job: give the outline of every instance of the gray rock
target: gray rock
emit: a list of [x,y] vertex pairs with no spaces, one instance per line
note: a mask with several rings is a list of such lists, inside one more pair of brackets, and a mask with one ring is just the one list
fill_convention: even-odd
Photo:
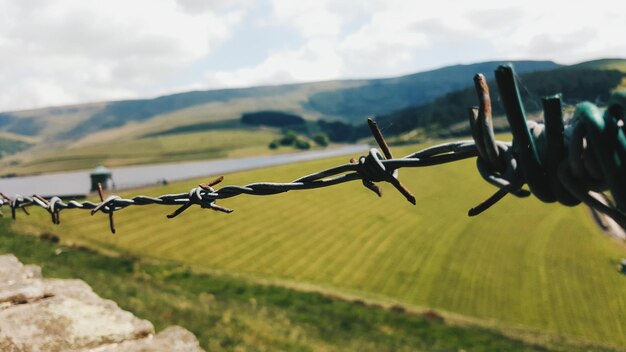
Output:
[[187,330],[177,326],[172,326],[155,335],[150,337],[132,341],[126,341],[121,343],[108,345],[89,350],[87,352],[141,352],[158,351],[181,352],[199,352],[203,351],[200,347],[197,340],[194,335]]
[[40,279],[41,275],[41,269],[35,265],[24,266],[14,255],[0,255],[0,307],[5,308],[7,304],[24,303],[45,297],[44,286]]
[[24,266],[14,255],[10,254],[6,254],[4,255],[0,255],[0,282],[7,282],[14,281],[22,279],[35,278],[41,278],[41,270],[38,266],[32,265],[28,265]]
[[202,351],[195,336],[185,329],[178,327],[168,328],[155,336],[153,324],[146,320],[139,319],[129,312],[122,310],[115,302],[103,299],[94,293],[90,286],[80,280],[42,279],[40,267],[34,266],[24,266],[12,255],[0,255],[0,351],[30,352],[81,351]]
[[121,310],[114,302],[102,300],[83,300],[61,294],[51,297],[42,299],[26,304],[15,305],[0,312],[0,341],[9,341],[23,351],[59,351],[74,350],[137,339],[151,335],[154,331],[152,324],[145,320],[141,320],[135,317],[131,313]]

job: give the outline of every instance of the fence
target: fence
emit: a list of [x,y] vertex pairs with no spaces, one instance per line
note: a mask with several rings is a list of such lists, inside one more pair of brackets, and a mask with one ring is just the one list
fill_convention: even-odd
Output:
[[533,195],[544,202],[557,202],[568,207],[582,203],[609,216],[626,230],[626,127],[624,113],[626,106],[626,92],[615,93],[604,112],[591,103],[579,103],[570,121],[564,122],[561,95],[542,98],[545,123],[527,121],[517,85],[515,72],[511,66],[499,66],[495,72],[496,80],[513,137],[513,143],[498,142],[494,137],[490,93],[484,75],[478,74],[473,78],[480,106],[469,109],[469,119],[473,140],[440,144],[400,158],[394,158],[380,130],[371,118],[368,123],[380,149],[372,148],[368,155],[353,159],[349,163],[311,174],[287,183],[258,182],[242,186],[228,186],[215,189],[224,177],[202,184],[186,193],[162,195],[158,197],[138,196],[128,199],[113,195],[105,199],[100,189],[100,202],[63,201],[58,197],[44,198],[37,195],[8,197],[0,192],[0,206],[9,205],[14,219],[18,208],[27,213],[27,206],[38,206],[48,210],[54,224],[60,224],[60,212],[65,209],[79,209],[90,210],[92,215],[100,212],[108,215],[111,231],[115,234],[114,212],[130,206],[159,205],[179,206],[167,218],[174,218],[193,205],[230,214],[233,210],[218,205],[216,201],[245,194],[263,196],[292,191],[334,186],[346,182],[360,180],[366,188],[381,196],[381,191],[376,182],[389,182],[412,204],[416,203],[415,197],[398,179],[398,170],[405,167],[426,167],[476,157],[477,169],[484,180],[498,188],[493,195],[469,211],[468,216],[475,216],[486,210],[508,194],[521,198]]

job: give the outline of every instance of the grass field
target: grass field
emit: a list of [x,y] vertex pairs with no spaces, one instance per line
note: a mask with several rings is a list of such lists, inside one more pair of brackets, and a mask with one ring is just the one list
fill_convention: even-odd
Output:
[[603,70],[617,70],[622,72],[626,72],[626,60],[614,58],[615,59],[602,59],[590,61],[575,65],[575,67],[588,68]]
[[[74,113],[65,112],[63,123],[59,123],[58,108],[43,109],[16,113],[25,117],[35,114],[44,127],[39,136],[27,138],[38,140],[34,147],[10,157],[0,158],[1,175],[14,174],[20,175],[91,168],[99,164],[114,166],[203,159],[219,157],[257,155],[270,153],[267,146],[279,133],[278,129],[251,132],[250,128],[239,123],[242,113],[254,111],[275,109],[295,113],[312,120],[320,118],[321,114],[302,108],[309,96],[320,90],[356,86],[356,82],[321,82],[301,85],[287,93],[275,96],[242,98],[197,105],[171,112],[159,114],[145,121],[134,121],[119,127],[97,131],[77,140],[57,137],[104,108],[107,104],[90,104],[77,106]],[[192,125],[217,123],[232,124],[232,128],[222,128],[218,131],[203,130],[195,133],[171,135],[161,134]],[[7,133],[0,131],[0,138]],[[145,138],[152,135],[156,138]]]
[[[59,228],[48,224],[48,216],[42,212],[15,222],[14,229],[29,233],[54,232],[68,242],[80,242],[100,248],[120,250],[134,256],[178,261],[199,270],[214,270],[302,285],[310,285],[334,291],[416,307],[429,307],[478,319],[485,324],[505,330],[529,329],[618,346],[626,346],[626,277],[617,273],[615,267],[620,258],[626,256],[625,247],[598,232],[584,207],[569,208],[543,204],[534,199],[507,198],[477,218],[467,218],[466,211],[494,191],[479,178],[472,160],[444,166],[400,171],[401,180],[417,195],[417,206],[412,206],[388,185],[383,186],[385,194],[380,200],[357,183],[330,188],[265,197],[244,196],[224,201],[220,205],[234,208],[235,212],[229,215],[193,208],[172,221],[164,217],[172,210],[157,206],[129,208],[117,214],[118,235],[111,236],[105,216],[95,218],[82,211],[65,211]],[[243,184],[254,181],[285,181],[347,161],[348,157],[227,175],[225,184]],[[151,195],[185,191],[196,185],[198,180],[139,191]],[[406,154],[418,148],[414,146],[395,150],[397,155]]]
[[[599,59],[601,60],[596,60],[577,65],[576,66],[584,68],[590,68],[604,70],[615,70],[620,71],[626,73],[626,60],[622,59]],[[614,91],[622,90],[626,90],[626,78],[624,78],[618,87],[615,88]]]
[[4,174],[10,173],[23,174],[60,171],[80,169],[88,169],[102,164],[110,167],[119,166],[191,160],[201,160],[233,156],[269,154],[268,144],[280,134],[277,130],[267,129],[225,129],[213,131],[207,131],[122,140],[68,149],[49,153],[41,152],[29,160],[17,165],[1,168]]
[[558,342],[554,343],[527,342],[504,336],[497,331],[470,325],[451,323],[432,311],[422,314],[322,294],[257,283],[226,275],[208,275],[191,271],[184,265],[135,259],[122,256],[106,256],[83,249],[68,247],[28,236],[21,236],[8,230],[6,221],[0,224],[0,253],[9,252],[15,254],[24,262],[42,266],[45,277],[80,278],[87,281],[100,296],[115,300],[121,307],[153,322],[158,331],[173,324],[184,326],[193,332],[207,351],[451,351],[604,351],[608,352],[612,349],[591,345]]

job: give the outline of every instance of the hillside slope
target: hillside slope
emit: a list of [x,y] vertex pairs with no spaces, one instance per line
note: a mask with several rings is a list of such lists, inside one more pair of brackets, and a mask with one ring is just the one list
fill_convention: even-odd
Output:
[[[626,79],[626,71],[616,70],[622,65],[626,69],[626,60],[614,60],[603,60],[564,67],[548,71],[527,73],[517,72],[519,76],[520,91],[526,111],[530,113],[541,111],[541,97],[558,93],[563,93],[564,104],[572,106],[582,101],[590,101],[601,104],[607,102],[612,91],[621,85]],[[424,104],[412,106],[389,114],[378,116],[379,120],[388,126],[387,132],[396,134],[409,132],[417,128],[441,129],[445,130],[450,126],[456,123],[465,123],[467,119],[467,109],[478,104],[476,94],[473,88],[467,88],[449,93]],[[493,79],[489,79],[489,86],[491,91],[493,112],[495,116],[504,114],[503,108],[499,102],[498,88]],[[489,78],[493,77],[493,70],[482,72]]]
[[[496,61],[469,65],[459,65],[396,78],[369,80],[350,80],[229,89],[187,92],[163,96],[152,99],[142,99],[49,108],[15,112],[0,113],[0,131],[5,131],[32,136],[42,135],[53,139],[76,139],[93,133],[126,125],[130,123],[140,123],[157,117],[200,106],[205,106],[204,113],[207,119],[219,111],[220,103],[232,106],[240,105],[239,109],[235,109],[223,119],[238,119],[243,112],[255,111],[255,107],[245,103],[251,100],[265,100],[274,101],[278,99],[291,101],[293,106],[286,111],[315,118],[332,117],[347,120],[364,117],[375,113],[388,112],[416,103],[420,103],[467,85],[467,79],[472,73],[482,69],[490,69],[496,66]],[[521,72],[543,70],[558,67],[555,63],[548,61],[520,61],[514,62]],[[275,107],[269,106],[265,109],[281,109],[281,106]]]
[[[98,163],[112,162],[109,166],[125,164],[175,161],[181,158],[160,157],[157,150],[128,149],[138,155],[124,155],[120,160],[110,151],[137,144],[146,146],[163,144],[156,138],[177,131],[168,143],[197,148],[188,142],[197,139],[197,133],[204,132],[227,135],[249,127],[238,123],[243,114],[264,111],[274,111],[299,116],[307,120],[332,121],[316,128],[327,133],[335,142],[348,142],[370,135],[360,124],[369,116],[377,115],[387,133],[405,133],[419,129],[427,129],[428,134],[450,135],[448,126],[466,121],[466,107],[477,104],[471,88],[473,73],[481,71],[489,74],[499,63],[495,61],[468,65],[458,65],[396,78],[369,80],[350,80],[180,93],[157,98],[88,104],[14,112],[0,113],[0,131],[35,142],[30,144],[14,143],[6,148],[6,154],[16,154],[0,158],[0,168],[4,169],[3,173],[21,174],[56,170],[95,167]],[[626,87],[626,74],[613,68],[626,67],[626,59],[603,59],[562,68],[550,61],[513,61],[522,81],[523,94],[529,111],[537,110],[540,96],[562,91],[568,104],[583,100],[602,100],[614,87]],[[268,138],[253,145],[247,144],[246,156],[267,151]],[[216,157],[225,153],[190,153],[186,160]],[[497,98],[494,102],[495,114],[501,113]],[[262,133],[279,133],[280,126]],[[51,160],[59,160],[54,167],[49,167]]]
[[609,70],[615,70],[620,71],[626,73],[626,59],[618,58],[608,58],[604,59],[601,59],[589,61],[570,66],[576,68],[588,69]]
[[[357,87],[321,92],[311,96],[308,103],[311,108],[329,116],[334,116],[351,123],[360,124],[369,116],[383,114],[406,107],[421,105],[447,93],[461,89],[472,85],[471,77],[477,72],[491,72],[498,66],[509,61],[493,61],[466,65],[456,65],[410,75],[395,78],[370,80],[365,84]],[[561,66],[551,61],[511,61],[519,73],[551,70]]]

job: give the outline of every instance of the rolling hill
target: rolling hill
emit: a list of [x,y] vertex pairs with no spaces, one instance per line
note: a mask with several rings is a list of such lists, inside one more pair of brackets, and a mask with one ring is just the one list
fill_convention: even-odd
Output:
[[[491,72],[499,65],[503,63],[501,60],[468,65],[456,65],[425,72],[395,78],[370,80],[366,84],[356,87],[317,93],[309,97],[308,106],[326,115],[338,117],[342,120],[356,124],[362,123],[365,117],[383,114],[406,107],[420,105],[446,94],[472,85],[471,77],[478,72]],[[521,73],[552,70],[560,66],[550,61],[513,61],[516,70]]]
[[[240,134],[242,128],[253,134],[256,129],[238,122],[243,114],[264,111],[273,111],[296,115],[308,121],[329,121],[317,128],[332,136],[336,135],[335,141],[350,141],[362,136],[361,129],[351,130],[368,116],[377,115],[383,120],[389,116],[390,132],[400,133],[434,123],[443,128],[458,121],[456,109],[465,109],[472,75],[476,72],[491,72],[500,62],[493,61],[468,65],[457,65],[395,78],[364,80],[349,80],[179,93],[155,98],[97,103],[0,113],[0,131],[28,139],[30,144],[14,144],[10,149],[14,154],[0,158],[2,174],[26,174],[65,169],[90,168],[103,163],[111,166],[180,160],[180,156],[154,156],[154,149],[132,148],[136,143],[143,146],[162,145],[162,141],[154,139],[169,135],[168,144],[187,144],[188,149],[197,148],[189,142],[198,139],[198,133]],[[568,86],[568,82],[586,83],[589,76],[604,72],[597,81],[604,81],[599,90],[603,95],[609,85],[613,85],[618,71],[605,69],[620,67],[620,59],[607,59],[565,67],[549,61],[513,61],[517,71],[536,95],[541,93],[533,89],[557,77],[558,84],[544,87],[543,91],[551,93],[564,87],[574,91],[575,86]],[[246,144],[246,151],[233,151],[236,155],[268,153],[267,145],[281,128],[256,127],[268,135],[267,139],[258,139],[255,145]],[[232,155],[220,152],[190,154],[189,158],[198,159]],[[427,110],[429,115],[415,123],[415,110]],[[126,147],[124,158],[116,158],[110,151]],[[55,159],[66,161],[52,165],[49,161]]]
[[[428,101],[443,94],[468,86],[468,77],[479,71],[491,70],[501,63],[496,61],[467,65],[457,65],[395,78],[367,80],[352,80],[244,88],[186,92],[149,99],[130,100],[13,112],[0,113],[0,130],[31,136],[42,136],[55,139],[76,139],[91,133],[122,126],[134,122],[142,122],[157,117],[199,106],[207,106],[206,113],[207,120],[217,113],[210,109],[221,103],[235,105],[251,100],[258,101],[284,99],[296,103],[290,108],[281,105],[274,109],[295,110],[308,118],[331,117],[349,121],[361,119],[376,113],[387,112]],[[560,65],[550,61],[513,61],[519,72],[528,72],[552,69]],[[241,113],[255,108],[241,104],[240,109],[230,116],[221,116],[222,119],[237,119]],[[64,129],[49,131],[50,125],[63,125]],[[298,91],[301,95],[293,95]]]
[[[596,66],[583,64],[565,67],[543,72],[523,73],[519,74],[519,79],[522,98],[526,111],[530,113],[535,113],[541,110],[541,97],[558,93],[563,93],[564,104],[572,106],[582,101],[590,101],[601,104],[607,102],[613,89],[619,86],[626,78],[626,73],[618,70],[603,68],[613,66]],[[445,94],[424,104],[414,106],[377,117],[382,123],[388,125],[387,132],[394,134],[407,133],[417,128],[440,129],[445,133],[448,127],[457,123],[467,123],[467,108],[477,105],[476,93],[472,87]],[[495,116],[504,114],[504,110],[500,103],[496,84],[494,80],[488,80],[492,97],[492,108]],[[492,71],[485,73],[487,77],[492,77]]]
[[571,66],[577,68],[589,69],[612,70],[617,70],[626,73],[626,60],[621,58],[607,58],[605,59],[601,59],[589,61],[574,65]]

